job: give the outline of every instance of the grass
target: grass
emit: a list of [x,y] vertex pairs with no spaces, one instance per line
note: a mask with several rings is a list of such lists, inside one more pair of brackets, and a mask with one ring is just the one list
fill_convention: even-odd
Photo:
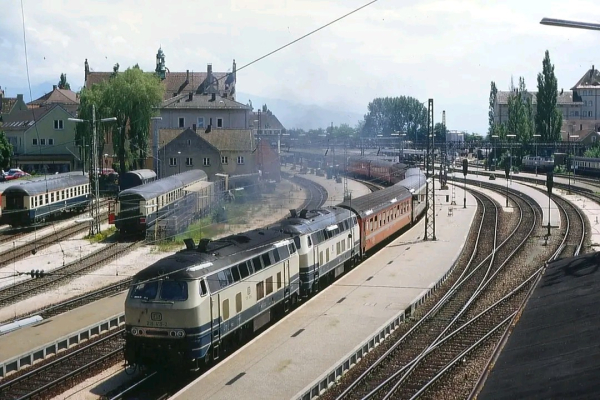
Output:
[[97,234],[92,236],[89,235],[84,238],[90,241],[90,243],[97,243],[101,242],[105,240],[116,232],[116,226],[112,226],[108,228],[108,229]]
[[185,232],[176,236],[172,241],[158,243],[156,246],[157,251],[162,252],[167,252],[179,250],[184,246],[184,239],[189,238],[193,239],[196,244],[201,238],[213,238],[217,236],[229,233],[232,229],[232,225],[240,225],[247,224],[251,215],[257,212],[266,205],[260,198],[252,202],[238,203],[227,203],[223,205],[225,222],[215,222],[215,211],[210,215],[198,220],[189,226]]

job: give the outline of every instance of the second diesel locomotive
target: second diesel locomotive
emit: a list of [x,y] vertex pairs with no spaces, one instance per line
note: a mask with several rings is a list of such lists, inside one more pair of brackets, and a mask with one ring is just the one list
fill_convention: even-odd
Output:
[[125,357],[128,364],[150,367],[182,367],[196,369],[219,357],[223,348],[233,343],[242,342],[279,315],[284,314],[299,298],[308,296],[354,266],[364,256],[395,233],[413,223],[425,211],[421,201],[426,180],[421,172],[408,170],[407,179],[392,187],[354,199],[352,203],[311,211],[292,212],[291,216],[280,224],[212,241],[203,239],[197,246],[189,239],[186,244],[187,249],[159,261],[136,274],[125,304],[126,336]]

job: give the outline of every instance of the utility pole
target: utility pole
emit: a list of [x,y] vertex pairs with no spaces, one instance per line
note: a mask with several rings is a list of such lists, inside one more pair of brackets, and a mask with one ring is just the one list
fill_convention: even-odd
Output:
[[92,105],[92,151],[93,169],[90,178],[93,179],[94,189],[92,208],[92,219],[93,217],[91,228],[90,235],[94,235],[100,233],[99,216],[99,186],[98,161],[97,131],[95,109],[95,105]]
[[434,132],[433,105],[433,99],[428,99],[428,124],[426,154],[426,204],[425,227],[425,231],[424,240],[436,240],[435,227],[435,179],[434,156],[435,151]]

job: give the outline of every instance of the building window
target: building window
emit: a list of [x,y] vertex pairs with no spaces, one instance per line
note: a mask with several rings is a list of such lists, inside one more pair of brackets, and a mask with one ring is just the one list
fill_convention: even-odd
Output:
[[588,117],[592,117],[592,111],[588,111]]
[[226,156],[222,156],[221,159],[221,163],[224,164],[228,164],[228,157]]
[[179,125],[177,125],[181,128],[183,128],[185,125],[185,118],[183,117],[179,117]]
[[593,106],[593,101],[591,100],[590,99],[589,104],[590,107]]
[[41,140],[40,138],[40,145],[46,145],[46,139],[42,138]]
[[48,145],[54,145],[54,140],[55,139],[52,138],[48,139]]
[[186,158],[186,166],[191,166],[193,165],[193,161],[192,158],[188,158],[190,157]]
[[203,166],[210,166],[210,158],[204,157],[203,160]]
[[35,146],[39,145],[38,144],[38,140],[39,139],[36,138],[32,139],[32,144]]
[[218,118],[217,121],[217,126],[218,128],[222,128],[223,126],[223,120],[222,118]]
[[187,143],[189,147],[191,144],[191,140],[188,140]]
[[197,120],[197,128],[204,128],[204,118],[202,117],[198,117]]
[[583,128],[582,124],[580,124],[580,130],[579,128],[580,131],[584,129]]
[[54,120],[54,129],[57,130],[62,130],[63,128],[63,120]]
[[244,164],[244,157],[242,156],[238,156],[237,159],[237,164],[242,165],[240,164]]
[[177,158],[172,157],[170,158],[169,159],[169,165],[172,166],[177,166]]

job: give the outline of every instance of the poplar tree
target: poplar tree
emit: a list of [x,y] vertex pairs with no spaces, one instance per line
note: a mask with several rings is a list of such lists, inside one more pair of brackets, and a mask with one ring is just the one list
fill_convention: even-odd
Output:
[[536,108],[535,125],[537,134],[541,135],[541,140],[547,142],[560,141],[561,137],[560,132],[562,124],[562,114],[557,108],[557,80],[554,71],[554,67],[551,63],[548,49],[546,50],[543,62],[543,70],[538,75],[537,79],[538,83],[537,104]]

